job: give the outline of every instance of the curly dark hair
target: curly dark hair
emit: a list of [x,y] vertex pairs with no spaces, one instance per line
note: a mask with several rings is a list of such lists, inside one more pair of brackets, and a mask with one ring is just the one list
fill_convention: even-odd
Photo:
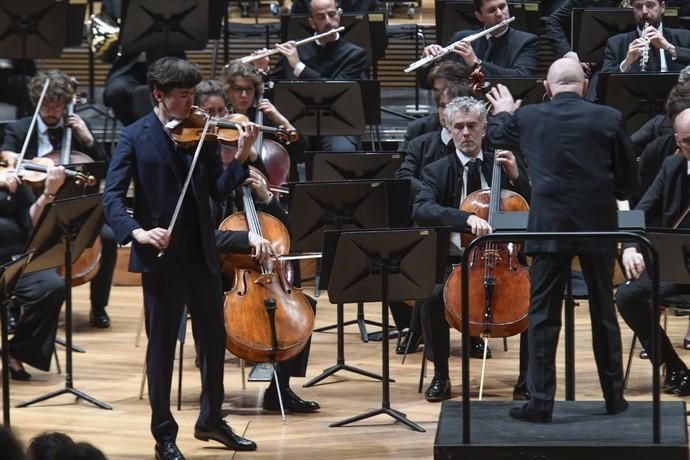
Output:
[[71,102],[76,90],[76,81],[60,70],[39,71],[31,80],[29,86],[29,90],[31,101],[35,108],[37,104],[44,85],[47,78],[51,79],[43,101],[56,102],[60,102],[67,104]]
[[175,88],[182,88],[186,89],[193,88],[202,80],[202,75],[198,67],[194,64],[186,60],[174,57],[163,57],[154,62],[150,67],[147,73],[146,80],[152,94],[154,89],[158,89],[164,93],[168,93]]

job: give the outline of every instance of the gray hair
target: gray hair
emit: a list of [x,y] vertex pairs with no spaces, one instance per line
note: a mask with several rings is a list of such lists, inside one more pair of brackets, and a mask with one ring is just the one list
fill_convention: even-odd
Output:
[[680,71],[678,78],[678,82],[680,83],[684,83],[688,81],[690,81],[690,65],[685,67]]
[[484,103],[472,97],[463,96],[455,98],[448,103],[446,107],[445,116],[446,126],[451,127],[454,115],[459,112],[466,113],[473,111],[478,115],[479,119],[483,124],[487,124],[487,111]]

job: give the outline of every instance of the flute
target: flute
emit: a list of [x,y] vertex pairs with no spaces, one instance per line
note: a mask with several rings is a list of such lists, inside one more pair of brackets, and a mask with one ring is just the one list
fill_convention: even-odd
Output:
[[[332,34],[341,32],[345,30],[344,25],[335,29],[303,39],[295,42],[295,46],[298,47],[302,45],[310,43]],[[239,62],[246,63],[250,63],[263,58],[279,53],[279,52],[275,47],[274,49],[268,50],[262,53],[250,55],[238,59]]]
[[493,31],[505,26],[516,19],[515,17],[511,17],[489,28],[475,34],[470,35],[460,40],[454,42],[444,47],[440,53],[436,55],[431,55],[418,60],[409,65],[404,71],[405,74],[427,65],[439,59],[454,50],[456,44],[463,42],[469,43],[485,36]]

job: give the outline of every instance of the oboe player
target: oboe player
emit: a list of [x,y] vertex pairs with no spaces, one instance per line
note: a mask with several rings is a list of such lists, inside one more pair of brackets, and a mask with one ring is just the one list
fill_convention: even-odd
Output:
[[[459,31],[454,34],[449,43],[460,41],[455,47],[455,51],[441,59],[456,61],[475,68],[480,66],[485,76],[526,76],[536,74],[538,65],[538,37],[530,33],[517,30],[507,25],[485,36],[469,43],[460,40],[474,34],[477,30],[469,30]],[[475,16],[485,29],[489,28],[509,18],[510,14],[507,0],[474,0]],[[443,48],[437,44],[431,44],[424,49],[424,56],[437,55]],[[427,73],[431,68],[427,67],[418,71],[418,78],[422,86],[426,87]]]

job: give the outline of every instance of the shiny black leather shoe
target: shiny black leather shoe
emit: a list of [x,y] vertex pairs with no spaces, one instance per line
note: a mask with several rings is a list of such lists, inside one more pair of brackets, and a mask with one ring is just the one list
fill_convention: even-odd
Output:
[[535,423],[550,423],[552,420],[552,415],[549,413],[544,413],[530,408],[528,403],[521,407],[517,407],[509,409],[509,416],[517,420],[530,422]]
[[444,379],[439,376],[435,375],[432,380],[430,385],[425,392],[425,399],[430,402],[438,402],[452,398],[451,397],[451,383],[449,379]]
[[[484,341],[480,339],[478,340],[471,338],[470,341],[470,357],[478,359],[483,359],[484,353]],[[487,354],[486,358],[491,360],[492,356],[491,349],[487,347]]]
[[15,332],[18,322],[18,317],[12,313],[8,312],[7,330],[8,334],[12,334]]
[[90,320],[90,326],[103,329],[110,327],[110,319],[108,315],[104,309],[92,309],[89,316]]
[[[317,402],[304,400],[297,395],[289,387],[282,392],[284,409],[287,411],[297,413],[311,413],[316,412],[320,409],[320,405]],[[274,388],[270,388],[265,391],[262,406],[264,410],[275,411],[280,411],[280,405],[277,394]]]
[[9,368],[10,377],[12,380],[19,381],[28,381],[32,378],[31,374],[26,371],[22,368],[17,368],[17,369],[10,367]]
[[399,355],[404,355],[407,348],[407,353],[415,353],[419,351],[419,348],[422,343],[423,338],[421,334],[418,334],[410,330],[404,337],[396,348],[395,352]]
[[198,425],[195,426],[194,437],[197,439],[204,441],[213,440],[222,444],[231,450],[240,451],[251,451],[256,450],[257,446],[253,441],[242,437],[233,432],[230,426],[222,419],[216,426],[210,427],[206,427]]
[[527,389],[526,383],[522,383],[515,386],[513,392],[513,400],[529,400],[529,393]]
[[683,376],[677,386],[672,391],[674,395],[682,396],[686,396],[690,395],[690,373],[685,372]]
[[677,386],[678,387],[687,371],[679,369],[675,369],[668,367],[666,371],[666,375],[664,379],[663,386],[663,391],[668,394],[672,394]]
[[607,401],[606,408],[607,414],[611,415],[615,415],[625,411],[629,408],[629,403],[625,399],[621,398],[621,399],[615,402],[610,404]]
[[177,447],[174,441],[164,441],[155,445],[155,460],[185,460],[185,458]]

